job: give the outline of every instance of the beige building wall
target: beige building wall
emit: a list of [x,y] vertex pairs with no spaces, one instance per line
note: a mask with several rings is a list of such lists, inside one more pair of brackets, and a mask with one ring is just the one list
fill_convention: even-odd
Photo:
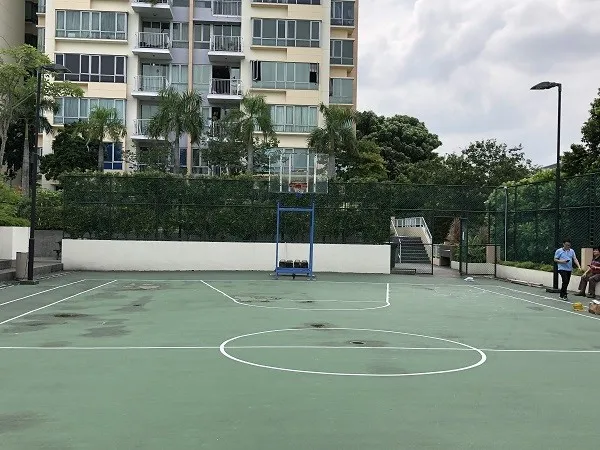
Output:
[[25,29],[25,11],[24,0],[0,0],[0,48],[7,48],[17,46],[24,43]]

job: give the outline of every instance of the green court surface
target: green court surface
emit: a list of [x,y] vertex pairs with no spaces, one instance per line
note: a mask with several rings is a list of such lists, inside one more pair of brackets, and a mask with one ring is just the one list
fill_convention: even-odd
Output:
[[14,286],[0,289],[0,448],[4,450],[43,449],[145,449],[277,450],[502,449],[597,449],[595,420],[599,402],[594,381],[600,371],[600,317],[572,311],[571,305],[546,296],[542,290],[482,278],[470,283],[458,278],[403,276],[325,275],[314,281],[271,278],[263,273],[163,273],[129,274],[71,273],[41,281],[38,286]]

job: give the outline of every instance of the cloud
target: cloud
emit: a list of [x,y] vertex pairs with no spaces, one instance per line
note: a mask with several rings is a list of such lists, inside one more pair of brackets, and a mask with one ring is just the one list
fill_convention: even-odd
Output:
[[439,135],[443,143],[441,153],[455,151],[476,139],[495,138],[510,145],[523,144],[528,157],[538,164],[550,164],[555,160],[556,136],[556,91],[532,92],[529,87],[543,80],[560,81],[564,86],[562,151],[568,150],[571,143],[579,142],[581,126],[588,116],[589,105],[600,87],[600,31],[596,21],[600,14],[600,0],[361,0],[359,23],[359,110],[371,109],[380,114],[410,114],[425,122],[430,130]]

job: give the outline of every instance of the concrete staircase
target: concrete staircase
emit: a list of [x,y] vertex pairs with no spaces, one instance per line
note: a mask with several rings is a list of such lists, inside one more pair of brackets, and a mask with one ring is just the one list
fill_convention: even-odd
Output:
[[[34,277],[45,275],[63,270],[63,264],[59,261],[51,259],[45,259],[41,258],[34,261]],[[15,280],[16,273],[15,262],[14,260],[0,260],[0,282],[9,282]]]
[[431,264],[431,260],[420,237],[413,237],[399,236],[398,239],[400,243],[400,261],[395,261],[404,264]]

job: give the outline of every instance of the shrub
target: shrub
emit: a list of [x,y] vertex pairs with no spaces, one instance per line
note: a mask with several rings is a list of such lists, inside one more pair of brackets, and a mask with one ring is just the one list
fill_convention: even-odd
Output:
[[0,182],[0,226],[29,226],[29,222],[25,219],[18,216],[17,211],[17,207],[21,198],[21,194],[16,190]]

